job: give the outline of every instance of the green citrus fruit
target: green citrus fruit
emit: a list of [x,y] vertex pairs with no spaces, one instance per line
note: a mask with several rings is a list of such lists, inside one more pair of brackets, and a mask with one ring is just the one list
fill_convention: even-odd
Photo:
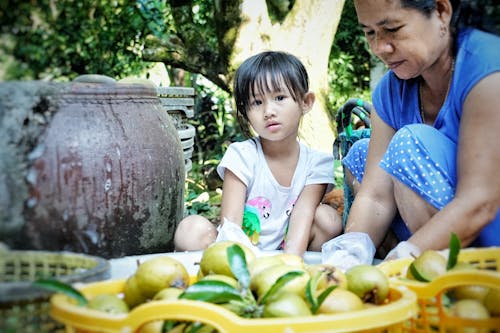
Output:
[[348,290],[359,296],[363,302],[370,302],[376,304],[383,304],[388,297],[390,288],[389,285],[389,279],[378,267],[370,265],[363,264],[361,265],[355,266],[346,271],[347,286]]
[[426,250],[422,253],[411,263],[407,272],[407,277],[415,280],[425,282],[429,282],[433,280],[437,277],[442,275],[446,273],[447,269],[447,262],[446,258],[436,251],[432,250]]
[[86,306],[91,309],[109,313],[114,314],[120,314],[129,312],[129,308],[125,301],[117,295],[113,294],[100,294],[91,299]]

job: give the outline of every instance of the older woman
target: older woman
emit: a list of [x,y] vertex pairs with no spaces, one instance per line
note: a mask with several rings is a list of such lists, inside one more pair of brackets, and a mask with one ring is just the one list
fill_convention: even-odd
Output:
[[353,146],[343,162],[353,183],[362,182],[352,205],[344,234],[325,244],[324,251],[343,250],[333,254],[333,261],[342,261],[344,268],[363,262],[371,263],[377,249],[391,229],[395,232],[399,242],[385,259],[416,255],[426,249],[443,249],[448,246],[451,232],[457,234],[463,246],[483,246],[500,245],[500,177],[498,170],[500,163],[500,145],[497,134],[500,130],[500,37],[463,24],[462,17],[472,18],[464,7],[469,1],[431,0],[354,0],[357,15],[372,52],[390,68],[373,92],[372,134],[369,140],[359,142]]

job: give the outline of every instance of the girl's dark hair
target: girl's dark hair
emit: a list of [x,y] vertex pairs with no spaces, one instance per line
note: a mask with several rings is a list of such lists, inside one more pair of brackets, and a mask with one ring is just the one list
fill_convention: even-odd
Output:
[[240,65],[235,74],[233,91],[236,107],[238,121],[243,132],[247,137],[251,137],[251,133],[247,113],[250,105],[250,101],[257,94],[263,95],[267,92],[273,92],[279,90],[283,84],[287,87],[295,101],[302,101],[303,97],[309,90],[308,74],[302,62],[295,56],[286,52],[266,51],[253,56],[247,59]]
[[[499,0],[450,0],[453,10],[453,14],[451,22],[451,27],[454,38],[458,30],[465,27],[474,27],[479,29],[497,34],[500,34],[500,10],[498,5],[493,4]],[[403,8],[412,8],[416,9],[428,17],[432,11],[436,9],[436,4],[435,0],[400,0]]]

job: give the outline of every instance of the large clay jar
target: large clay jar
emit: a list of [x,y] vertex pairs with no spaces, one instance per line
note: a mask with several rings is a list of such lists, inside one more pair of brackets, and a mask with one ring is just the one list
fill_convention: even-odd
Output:
[[11,247],[20,249],[65,250],[114,258],[126,255],[173,251],[173,234],[183,212],[185,170],[183,152],[176,129],[167,113],[160,105],[154,86],[145,84],[117,83],[110,79],[93,82],[84,79],[79,82],[64,83],[24,82],[0,83],[0,232],[1,240]]

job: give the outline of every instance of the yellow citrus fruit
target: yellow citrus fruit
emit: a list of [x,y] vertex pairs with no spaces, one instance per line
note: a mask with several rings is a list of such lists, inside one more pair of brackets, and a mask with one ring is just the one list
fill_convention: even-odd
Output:
[[283,264],[279,265],[273,266],[251,277],[250,286],[251,290],[257,294],[259,298],[264,296],[264,295],[276,282],[280,277],[289,272],[294,271],[302,272],[303,274],[294,278],[283,285],[279,292],[293,293],[302,297],[305,297],[305,289],[310,276],[305,270],[292,266]]
[[323,313],[328,314],[346,312],[354,311],[358,310],[362,310],[364,307],[363,301],[355,294],[345,289],[337,288],[331,292],[323,302],[318,310],[318,313]]
[[202,280],[212,280],[224,282],[235,288],[238,288],[238,281],[234,278],[226,275],[218,274],[211,274],[203,277]]
[[[452,294],[455,299],[475,299],[481,302],[483,302],[485,298],[489,291],[489,288],[484,286],[478,285],[464,285],[456,287],[452,290]],[[478,268],[468,263],[458,262],[449,272],[458,271],[478,271]]]
[[305,264],[303,258],[300,256],[288,253],[279,253],[275,255],[274,256],[278,258],[286,264],[291,266],[295,266],[299,268],[304,268]]
[[476,300],[460,300],[451,305],[451,314],[462,318],[477,319],[485,319],[490,317],[489,313],[482,303]]
[[227,254],[227,248],[231,246],[236,244],[240,246],[244,253],[247,265],[255,258],[255,255],[249,248],[242,244],[236,242],[230,241],[222,241],[211,244],[208,248],[204,250],[200,261],[200,265],[201,275],[217,274],[221,274],[229,276],[234,277],[229,265]]
[[151,321],[141,326],[139,330],[139,333],[162,333],[163,326],[164,322],[163,320],[154,320],[156,321]]
[[143,296],[141,292],[137,283],[137,280],[135,275],[131,275],[126,281],[124,288],[124,300],[130,308],[132,308],[144,302],[148,299],[144,296]]
[[262,271],[264,271],[270,268],[271,267],[284,264],[284,262],[277,256],[272,255],[274,256],[263,256],[257,257],[247,265],[250,276],[254,276],[258,274]]
[[[164,321],[162,320],[156,320],[147,323],[141,326],[140,330],[139,328],[139,333],[162,333],[163,331]],[[179,323],[170,330],[168,330],[168,333],[181,333],[185,332],[185,329],[187,325],[184,323]]]
[[172,287],[168,287],[161,290],[157,293],[154,295],[153,300],[174,300],[178,299],[179,295],[183,293],[184,289]]
[[264,305],[263,313],[263,317],[286,317],[309,316],[312,314],[309,307],[303,298],[295,294],[291,293],[280,293],[271,299],[268,303]]
[[484,304],[487,309],[492,316],[500,316],[500,289],[496,288],[492,288],[485,297],[484,300]]
[[186,288],[189,283],[189,274],[183,264],[178,260],[168,256],[159,256],[148,260],[140,264],[135,273],[136,282],[141,294],[147,298],[151,298],[162,289],[169,287]]
[[305,266],[306,270],[312,278],[319,274],[320,276],[318,281],[317,290],[320,292],[325,289],[331,286],[337,286],[344,289],[347,289],[347,279],[344,272],[332,265],[328,264],[310,264]]
[[113,294],[100,294],[91,299],[86,306],[91,309],[109,313],[114,314],[120,314],[129,312],[129,308],[125,301],[117,295]]

